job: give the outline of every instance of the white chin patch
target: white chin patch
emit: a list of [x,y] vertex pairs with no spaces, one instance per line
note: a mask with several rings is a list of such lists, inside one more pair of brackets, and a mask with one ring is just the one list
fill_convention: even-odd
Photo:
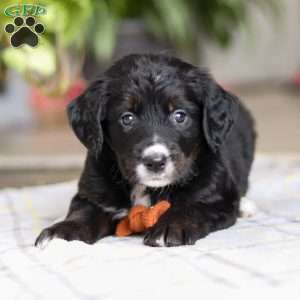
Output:
[[173,180],[174,166],[172,162],[167,162],[166,169],[162,172],[157,174],[152,172],[149,172],[146,167],[142,164],[137,165],[136,170],[137,177],[139,178],[139,182],[144,185],[150,187],[162,187],[171,184]]

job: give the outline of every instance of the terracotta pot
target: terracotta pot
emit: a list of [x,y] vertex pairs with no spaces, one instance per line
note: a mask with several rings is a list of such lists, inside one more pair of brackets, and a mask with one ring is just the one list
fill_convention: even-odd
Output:
[[69,102],[81,94],[85,90],[86,86],[86,82],[80,79],[73,84],[71,86],[64,96],[51,97],[46,95],[37,87],[32,87],[30,101],[33,108],[34,114],[39,126],[43,126],[52,127],[60,126],[66,123],[67,119],[65,109]]
[[294,76],[293,80],[292,80],[295,85],[300,88],[300,72],[299,72]]

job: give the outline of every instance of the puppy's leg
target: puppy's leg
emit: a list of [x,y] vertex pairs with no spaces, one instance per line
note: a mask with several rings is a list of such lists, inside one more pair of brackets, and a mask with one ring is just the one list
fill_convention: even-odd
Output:
[[[64,239],[69,241],[74,240],[79,240],[91,244],[103,237],[111,234],[115,231],[116,222],[127,214],[127,209],[125,208],[128,203],[122,198],[122,194],[115,188],[113,184],[109,182],[109,173],[105,167],[99,168],[92,157],[88,156],[80,181],[78,194],[73,199],[70,206],[69,211],[65,219],[43,230],[36,240],[35,245],[43,247],[49,241],[55,237]],[[104,180],[104,174],[106,174],[107,180]]]
[[43,248],[48,242],[54,238],[61,238],[68,241],[75,240],[79,240],[91,244],[103,237],[112,234],[115,229],[116,222],[121,211],[108,212],[104,209],[100,208],[77,195],[73,199],[67,216],[64,220],[53,225],[43,230],[36,240],[34,245]]
[[224,200],[216,203],[185,203],[182,200],[181,204],[176,204],[171,207],[147,233],[144,239],[144,244],[151,246],[167,246],[192,245],[199,239],[204,237],[213,231],[226,228],[234,224],[236,221],[238,214],[238,205],[233,205]]

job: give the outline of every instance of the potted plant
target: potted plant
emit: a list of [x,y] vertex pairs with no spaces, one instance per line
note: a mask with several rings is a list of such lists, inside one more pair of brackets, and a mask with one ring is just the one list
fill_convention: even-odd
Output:
[[[31,96],[30,101],[41,124],[56,124],[65,119],[65,106],[71,99],[79,95],[84,89],[86,84],[81,73],[82,65],[84,54],[84,37],[81,35],[77,36],[77,32],[81,32],[82,23],[84,24],[89,15],[86,11],[90,10],[90,5],[84,5],[85,1],[53,1],[43,0],[38,3],[45,6],[47,10],[46,14],[39,16],[34,16],[37,22],[44,26],[45,31],[39,35],[39,44],[35,47],[25,45],[15,48],[9,44],[10,36],[2,31],[1,42],[2,48],[0,59],[5,65],[18,71],[31,86]],[[15,5],[15,1],[9,0],[1,2],[1,10],[4,11],[8,6],[17,6],[13,11],[25,18],[30,15],[30,11],[27,11],[27,15],[21,15],[23,5],[21,1]],[[7,23],[13,24],[14,17],[7,16],[3,14],[0,18],[0,25],[3,29]]]

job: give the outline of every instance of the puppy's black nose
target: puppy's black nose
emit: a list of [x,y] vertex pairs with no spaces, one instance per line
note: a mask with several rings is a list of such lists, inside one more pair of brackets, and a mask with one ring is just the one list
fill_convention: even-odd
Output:
[[152,154],[154,155],[149,155],[144,157],[143,159],[143,163],[149,171],[156,172],[158,172],[163,171],[166,165],[167,157],[163,154]]

